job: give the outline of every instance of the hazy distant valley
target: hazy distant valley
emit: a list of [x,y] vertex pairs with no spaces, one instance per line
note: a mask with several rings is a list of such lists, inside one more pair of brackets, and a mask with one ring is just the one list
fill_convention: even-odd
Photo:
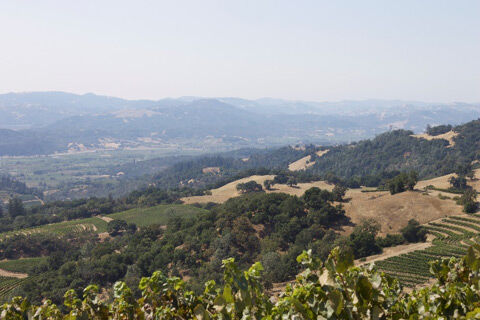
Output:
[[204,98],[188,97],[155,101],[143,100],[127,100],[90,94],[80,95],[58,92],[40,92],[36,93],[13,93],[0,95],[0,156],[21,156],[86,152],[101,150],[191,150],[198,152],[224,151],[247,147],[261,148],[301,143],[332,144],[370,138],[380,133],[393,129],[404,129],[422,132],[428,123],[432,125],[446,123],[457,124],[480,117],[480,106],[473,104],[431,104],[418,102],[369,100],[365,101],[323,102],[290,101],[274,99],[247,100],[238,98]]

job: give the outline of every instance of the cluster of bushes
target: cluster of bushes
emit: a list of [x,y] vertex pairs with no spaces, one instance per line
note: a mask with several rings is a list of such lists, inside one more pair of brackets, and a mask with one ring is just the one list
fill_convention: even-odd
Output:
[[236,189],[242,193],[259,192],[263,191],[262,185],[261,185],[256,182],[252,180],[245,183],[241,183],[237,184]]
[[435,136],[443,134],[448,132],[452,130],[454,126],[450,125],[442,125],[431,127],[433,126],[427,125],[426,132],[428,134],[432,136]]
[[373,218],[364,220],[356,226],[351,234],[347,237],[340,238],[337,240],[337,244],[350,249],[356,258],[360,258],[381,253],[383,248],[390,247],[406,243],[426,242],[426,229],[419,224],[419,222],[413,219],[408,222],[407,226],[402,229],[399,234],[388,234],[384,237],[379,237],[377,236],[380,230],[380,226]]
[[387,187],[390,192],[392,195],[394,194],[403,192],[407,190],[413,190],[415,186],[418,181],[418,176],[417,172],[413,171],[408,172],[410,173],[401,173],[394,177],[394,178],[387,181]]

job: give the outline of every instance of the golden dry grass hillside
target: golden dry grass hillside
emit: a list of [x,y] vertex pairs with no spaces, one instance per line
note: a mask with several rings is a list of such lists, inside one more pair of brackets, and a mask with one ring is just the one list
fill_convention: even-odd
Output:
[[[344,203],[346,214],[350,218],[352,223],[356,224],[363,219],[373,218],[381,225],[381,234],[392,233],[397,232],[406,225],[410,219],[414,219],[418,221],[422,224],[445,217],[462,213],[462,207],[457,205],[455,201],[448,199],[441,200],[438,196],[423,193],[419,191],[408,191],[392,195],[388,192],[361,192],[361,190],[356,189],[347,191],[346,198],[350,198],[350,202]],[[350,232],[354,226],[343,229],[346,233]]]
[[[454,194],[430,190],[426,193],[421,191],[428,185],[433,185],[438,188],[447,188],[450,175],[422,181],[417,184],[417,191],[410,191],[392,195],[386,191],[366,192],[367,188],[348,190],[345,197],[349,201],[343,204],[347,215],[353,224],[357,223],[366,218],[372,218],[379,222],[382,234],[397,232],[407,224],[408,220],[415,219],[423,224],[441,218],[462,213],[462,208],[453,200]],[[252,180],[262,185],[264,181],[273,179],[274,175],[255,175],[232,182],[211,191],[210,195],[186,197],[181,200],[186,204],[211,202],[222,203],[233,197],[242,195],[235,189],[239,183],[244,183]],[[295,187],[290,187],[286,185],[274,185],[273,189],[266,192],[280,192],[298,196],[302,196],[306,190],[312,187],[317,187],[323,189],[332,190],[334,186],[323,181],[318,181],[309,183],[300,183]],[[354,228],[353,226],[344,228],[343,232],[348,233]],[[439,199],[440,193],[448,198]],[[480,186],[480,182],[476,183]]]
[[[315,164],[315,160],[313,162],[310,155],[307,156],[302,158],[294,162],[290,163],[288,167],[290,171],[294,171],[305,170]],[[329,152],[328,148],[327,150],[323,150],[316,152],[317,156],[321,157],[322,156]]]
[[[211,202],[218,203],[222,203],[233,197],[236,197],[242,195],[236,188],[239,183],[244,183],[250,181],[254,181],[262,185],[265,180],[272,180],[275,175],[262,175],[264,176],[256,175],[234,181],[219,188],[210,190],[211,195],[195,196],[182,198],[181,200],[186,204],[199,203],[206,203]],[[317,182],[303,183],[299,183],[296,187],[292,187],[282,184],[276,184],[272,189],[265,192],[269,193],[276,192],[291,194],[290,195],[302,196],[306,190],[312,187],[317,187],[323,189],[332,190],[334,186],[323,181],[315,181]]]
[[455,142],[453,138],[457,136],[458,134],[459,133],[452,131],[450,131],[443,134],[432,136],[428,134],[420,134],[412,135],[412,137],[425,139],[428,140],[443,139],[448,141],[449,142],[449,146],[447,147],[451,147],[455,145]]

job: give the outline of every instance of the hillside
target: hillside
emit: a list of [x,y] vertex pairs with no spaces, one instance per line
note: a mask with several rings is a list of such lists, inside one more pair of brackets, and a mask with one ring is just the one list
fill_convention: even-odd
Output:
[[[480,221],[476,215],[465,215],[455,199],[459,194],[425,187],[444,189],[457,166],[477,160],[477,146],[473,142],[480,131],[478,120],[455,128],[454,145],[443,139],[426,139],[415,137],[408,131],[394,131],[380,135],[373,139],[347,145],[329,146],[328,150],[314,145],[284,147],[277,149],[255,150],[248,149],[217,155],[169,159],[168,166],[146,181],[151,185],[118,198],[111,197],[52,202],[20,212],[18,216],[4,216],[0,245],[0,258],[10,261],[3,270],[29,276],[21,279],[7,277],[3,297],[7,299],[14,294],[22,294],[38,304],[46,295],[58,304],[69,287],[79,291],[92,282],[106,287],[121,279],[131,284],[157,270],[183,279],[192,290],[200,293],[204,281],[212,279],[222,284],[221,264],[223,260],[233,257],[242,269],[259,260],[265,267],[263,284],[268,287],[291,280],[301,270],[295,259],[303,250],[310,249],[315,256],[325,260],[332,249],[337,246],[351,250],[357,260],[373,255],[383,270],[399,278],[403,286],[412,288],[428,281],[426,256],[439,257],[464,254],[466,245],[475,240],[480,229]],[[413,191],[405,191],[394,194],[384,191],[385,181],[396,176],[400,170],[404,170],[417,169],[421,178]],[[254,181],[263,187],[267,180],[265,192],[238,191],[237,184]],[[314,164],[302,170],[290,171],[288,166],[308,156]],[[397,270],[409,259],[415,262],[419,270],[407,269],[406,275]],[[156,166],[161,162],[152,159],[139,166],[139,172],[146,172],[149,163]],[[466,181],[477,189],[478,182],[474,176]],[[341,189],[342,183],[349,187],[345,194]],[[355,181],[365,185],[352,188]],[[364,182],[372,182],[369,188]]]

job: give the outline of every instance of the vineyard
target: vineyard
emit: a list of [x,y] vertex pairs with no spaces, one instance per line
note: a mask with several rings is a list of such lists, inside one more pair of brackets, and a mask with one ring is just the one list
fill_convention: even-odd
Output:
[[12,291],[21,285],[27,278],[23,278],[23,279],[18,278],[6,277],[0,276],[0,302],[2,303],[11,299],[11,295]]
[[92,217],[90,218],[67,221],[31,228],[7,232],[0,234],[0,240],[6,237],[12,236],[18,234],[25,234],[23,235],[38,233],[44,233],[61,235],[68,234],[83,232],[96,232],[98,233],[106,231],[107,223],[103,220],[97,217]]
[[397,278],[403,286],[412,288],[427,283],[431,278],[429,262],[444,257],[460,257],[465,255],[466,251],[471,244],[475,243],[480,232],[480,215],[465,215],[463,216],[451,216],[440,221],[432,222],[428,223],[425,227],[429,233],[435,236],[431,246],[425,249],[403,254],[380,261],[375,262],[376,266],[382,271]]
[[23,273],[30,273],[32,268],[33,268],[39,264],[47,260],[47,257],[36,257],[32,258],[25,258],[14,260],[8,260],[0,261],[0,269],[12,272]]

